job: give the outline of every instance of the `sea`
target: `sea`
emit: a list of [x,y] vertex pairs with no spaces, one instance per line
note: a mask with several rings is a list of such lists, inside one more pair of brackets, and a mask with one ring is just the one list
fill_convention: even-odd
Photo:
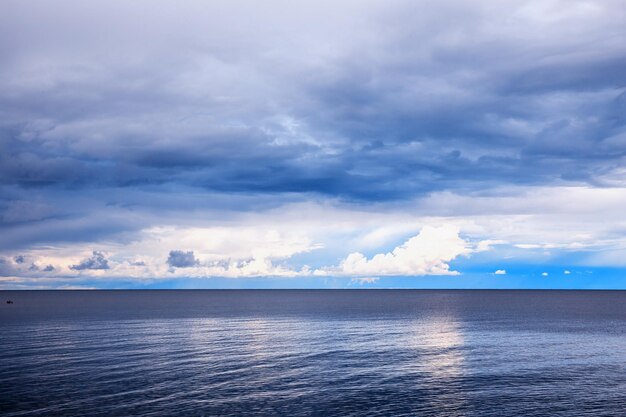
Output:
[[0,416],[497,416],[626,416],[626,291],[340,290],[234,290],[74,291],[0,291]]

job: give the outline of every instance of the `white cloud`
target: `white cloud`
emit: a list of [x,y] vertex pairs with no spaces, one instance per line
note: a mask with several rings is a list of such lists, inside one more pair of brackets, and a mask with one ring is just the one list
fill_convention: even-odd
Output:
[[361,277],[357,278],[353,278],[351,279],[351,283],[356,283],[360,285],[371,284],[373,284],[379,281],[379,277]]
[[507,273],[507,271],[503,269],[499,269],[494,272],[495,275],[506,275]]
[[[74,245],[58,248],[43,248],[26,252],[28,263],[16,264],[11,257],[0,263],[0,274],[18,274],[26,277],[39,278],[43,276],[60,278],[77,276],[79,272],[73,265],[78,265],[94,253],[107,253],[107,269],[81,268],[80,275],[107,278],[120,277],[142,279],[181,277],[206,277],[217,276],[234,278],[248,276],[295,276],[311,273],[306,265],[290,266],[282,263],[294,255],[318,249],[321,245],[313,243],[305,233],[270,228],[263,225],[244,225],[216,227],[177,227],[167,226],[147,229],[140,232],[137,239],[131,243],[99,244],[87,249]],[[184,264],[171,262],[171,252],[188,254],[191,260]],[[53,271],[29,271],[31,258],[41,269],[49,265],[54,265]]]
[[[302,232],[294,232],[249,225],[238,226],[199,228],[184,228],[166,227],[150,229],[144,232],[142,240],[131,246],[130,251],[145,261],[146,267],[130,269],[127,263],[118,265],[122,270],[139,269],[142,275],[162,276],[201,277],[219,276],[233,278],[251,276],[295,276],[309,273],[306,266],[293,267],[282,265],[282,262],[297,254],[311,251],[320,247]],[[188,251],[193,251],[194,263],[186,268],[173,270],[167,266],[168,253],[180,247]]]
[[[522,249],[514,254],[519,259],[534,259],[558,256],[564,251],[585,251],[578,259],[579,265],[608,266],[626,266],[626,236],[623,232],[626,227],[622,209],[626,203],[626,188],[593,188],[581,186],[551,187],[517,187],[473,195],[461,195],[450,192],[434,193],[419,202],[419,212],[423,216],[436,213],[440,216],[448,216],[447,221],[458,225],[465,235],[477,239],[484,239],[508,242],[509,248]],[[496,247],[496,251],[509,249]],[[497,253],[500,258],[504,255]]]
[[[0,274],[38,280],[78,277],[78,272],[69,269],[97,251],[107,254],[109,270],[82,270],[82,277],[139,279],[222,276],[226,277],[331,275],[360,276],[455,274],[448,263],[458,256],[490,249],[493,253],[481,253],[481,262],[491,265],[493,272],[502,258],[510,256],[519,261],[530,259],[548,265],[552,256],[558,257],[564,251],[580,250],[579,242],[588,250],[577,258],[578,265],[626,265],[626,242],[623,209],[626,199],[625,189],[590,189],[582,187],[543,187],[516,190],[510,194],[485,194],[462,196],[449,193],[435,193],[424,199],[401,203],[376,204],[365,208],[329,200],[282,204],[254,212],[228,213],[215,209],[180,212],[174,211],[156,216],[148,210],[137,209],[141,216],[120,209],[108,208],[118,218],[144,219],[149,226],[115,239],[42,245],[28,249],[4,250],[0,254],[6,261],[0,267]],[[199,263],[192,267],[171,271],[166,262],[171,250],[193,251]],[[417,235],[388,253],[381,248],[394,248],[388,242],[398,242],[409,233]],[[448,231],[426,239],[427,232],[432,229]],[[27,256],[28,262],[16,264],[13,259],[19,255]],[[9,233],[5,241],[20,237]],[[34,234],[40,231],[32,227],[27,234]],[[38,271],[31,270],[32,263],[39,267]],[[447,225],[433,229],[427,225]],[[463,240],[457,235],[462,230]]]
[[461,255],[466,255],[472,252],[470,245],[459,236],[459,228],[447,225],[438,227],[425,226],[419,234],[411,238],[401,245],[395,248],[391,252],[376,254],[370,259],[358,252],[350,253],[337,267],[323,268],[314,272],[318,275],[330,275],[334,274],[345,275],[404,275],[408,276],[417,275],[455,275],[459,272],[449,270],[448,262]]
[[566,276],[567,275],[571,274],[571,271],[567,270],[563,270],[565,271],[563,272]]
[[545,276],[543,277],[550,275],[546,272],[544,272],[540,275]]
[[505,240],[498,240],[486,239],[488,240],[483,240],[478,242],[475,247],[475,252],[482,252],[491,250],[493,245],[503,245],[509,243]]

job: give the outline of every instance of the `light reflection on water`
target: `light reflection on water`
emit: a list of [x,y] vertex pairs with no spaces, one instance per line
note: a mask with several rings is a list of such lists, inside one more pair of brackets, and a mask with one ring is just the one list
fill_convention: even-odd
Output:
[[[508,294],[395,292],[375,293],[257,293],[235,294],[195,293],[151,296],[138,292],[111,313],[112,298],[101,302],[94,298],[78,309],[64,308],[57,299],[24,294],[19,304],[23,310],[4,310],[0,327],[4,338],[0,363],[0,409],[5,416],[32,415],[419,415],[449,416],[620,415],[626,408],[626,318],[623,294],[591,293],[582,298],[564,294]],[[189,308],[169,307],[167,297],[189,297]]]

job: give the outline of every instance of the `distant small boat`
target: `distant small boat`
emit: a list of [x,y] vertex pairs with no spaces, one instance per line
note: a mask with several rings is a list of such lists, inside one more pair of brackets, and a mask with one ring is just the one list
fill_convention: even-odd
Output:
[[6,303],[7,304],[13,304],[15,303],[11,300],[7,300]]

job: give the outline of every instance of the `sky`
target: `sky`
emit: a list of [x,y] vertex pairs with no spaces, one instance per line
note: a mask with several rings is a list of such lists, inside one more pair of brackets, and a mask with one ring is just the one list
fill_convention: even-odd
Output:
[[81,288],[510,288],[626,289],[626,5],[623,0],[577,1],[394,1],[159,1],[3,0],[0,10],[0,289]]

